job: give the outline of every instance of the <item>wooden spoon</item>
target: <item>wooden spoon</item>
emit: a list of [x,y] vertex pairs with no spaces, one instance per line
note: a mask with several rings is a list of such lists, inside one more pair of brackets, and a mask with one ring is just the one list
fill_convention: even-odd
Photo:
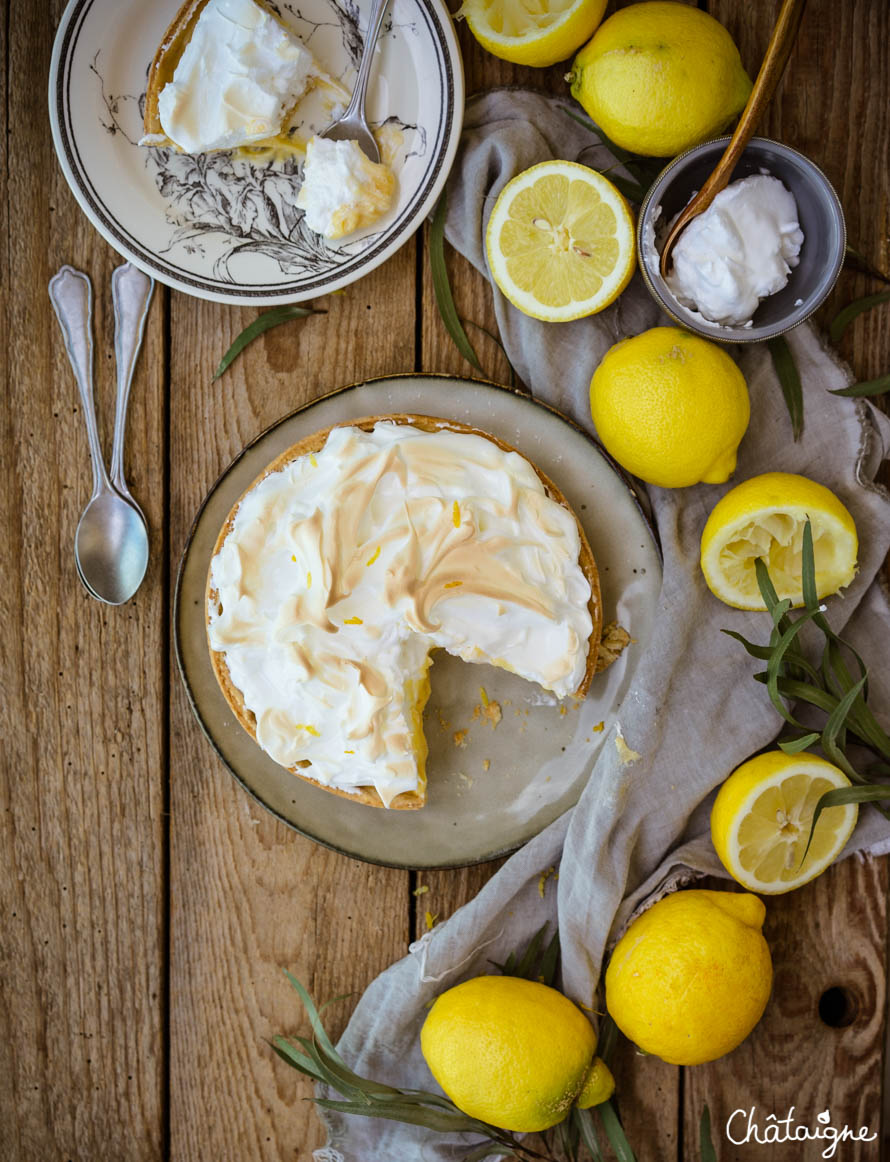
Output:
[[765,109],[768,105],[782,76],[793,46],[807,0],[784,0],[758,74],[735,131],[717,165],[698,193],[693,197],[680,214],[668,235],[661,254],[660,269],[662,277],[666,278],[671,265],[670,258],[672,250],[680,234],[690,221],[708,209],[714,199],[726,186]]

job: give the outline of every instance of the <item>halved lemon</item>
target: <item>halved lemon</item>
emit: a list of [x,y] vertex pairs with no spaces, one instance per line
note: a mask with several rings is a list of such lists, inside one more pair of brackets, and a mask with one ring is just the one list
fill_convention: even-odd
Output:
[[601,21],[607,0],[464,0],[457,17],[464,17],[477,41],[495,56],[515,63],[545,68],[569,57],[588,40]]
[[805,524],[809,517],[812,529],[817,593],[820,598],[847,586],[856,574],[858,541],[854,519],[840,500],[826,487],[801,475],[773,472],[753,477],[729,491],[714,507],[702,532],[700,564],[709,588],[722,602],[740,609],[759,610],[766,608],[757,584],[755,563],[758,558],[764,559],[779,599],[790,598],[794,606],[802,606],[802,546]]
[[490,218],[485,238],[489,267],[497,286],[518,309],[531,316],[546,321],[567,321],[596,313],[612,303],[628,284],[635,267],[634,226],[630,208],[621,193],[603,175],[578,163],[554,160],[537,164],[511,180],[500,193]]
[[729,873],[748,890],[765,894],[780,894],[803,885],[819,875],[836,859],[853,831],[858,817],[858,805],[851,804],[827,808],[819,817],[807,855],[803,860],[816,806],[823,793],[850,785],[849,779],[837,766],[810,754],[790,756],[777,749],[750,759],[730,775],[717,794],[711,813],[711,834],[716,852]]

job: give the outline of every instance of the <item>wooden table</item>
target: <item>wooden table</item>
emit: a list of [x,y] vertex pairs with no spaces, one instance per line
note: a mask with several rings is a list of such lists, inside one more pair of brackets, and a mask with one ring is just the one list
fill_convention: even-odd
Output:
[[[302,402],[343,383],[406,369],[470,373],[444,331],[433,302],[425,231],[369,277],[324,302],[327,313],[270,331],[216,384],[210,376],[224,349],[256,312],[206,303],[158,287],[134,387],[128,435],[128,476],[151,524],[152,554],[146,582],[130,604],[111,609],[88,598],[76,579],[71,539],[89,490],[88,452],[75,389],[46,293],[48,278],[66,261],[91,273],[97,287],[97,370],[102,432],[110,444],[113,363],[108,279],[119,260],[78,211],[53,155],[46,115],[46,78],[61,1],[11,0],[0,33],[7,70],[0,115],[0,136],[8,145],[0,171],[3,290],[0,355],[5,361],[0,469],[0,676],[2,737],[0,797],[0,1157],[21,1160],[308,1159],[322,1139],[306,1085],[269,1052],[266,1037],[307,1028],[281,968],[293,970],[319,1000],[361,990],[424,929],[427,908],[445,918],[480,888],[495,866],[422,876],[430,891],[417,899],[415,875],[361,864],[316,846],[275,821],[242,791],[215,757],[190,714],[171,654],[170,607],[176,568],[195,509],[221,469],[260,430]],[[819,1147],[731,1147],[721,1125],[737,1106],[783,1115],[793,1103],[807,1119],[829,1106],[836,1121],[879,1130],[885,1036],[888,860],[843,863],[800,892],[769,903],[767,933],[776,965],[776,989],[764,1020],[739,1051],[709,1066],[681,1071],[622,1049],[618,1066],[621,1112],[641,1162],[698,1159],[698,1118],[708,1102],[721,1159],[817,1159]],[[882,269],[890,268],[890,4],[885,0],[811,0],[789,71],[765,128],[823,165],[843,199],[851,242]],[[860,317],[843,340],[842,352],[863,380],[890,370],[890,307]],[[766,44],[776,4],[710,0],[704,6],[729,27],[752,75]],[[469,92],[504,82],[563,92],[562,67],[541,71],[511,67],[484,54],[461,28]],[[461,316],[489,328],[494,326],[489,287],[452,253],[449,264]],[[845,273],[821,318],[879,285],[863,276]],[[508,371],[494,343],[472,328],[487,373],[503,380]],[[877,1141],[837,1150],[844,1161],[880,1157]],[[820,999],[831,988],[836,1001],[832,1028],[819,1018]],[[334,1032],[346,1023],[348,1001],[329,1011]]]

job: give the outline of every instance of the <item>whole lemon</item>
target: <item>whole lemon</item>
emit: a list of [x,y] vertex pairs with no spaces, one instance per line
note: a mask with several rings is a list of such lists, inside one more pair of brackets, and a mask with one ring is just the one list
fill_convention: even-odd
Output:
[[649,483],[665,487],[725,482],[735,469],[738,446],[747,428],[750,414],[748,391],[743,375],[728,354],[716,344],[676,327],[656,327],[610,347],[592,378],[590,390],[591,415],[602,444],[622,467]]
[[599,1059],[595,1059],[596,1033],[583,1013],[557,990],[536,982],[510,976],[481,976],[465,981],[437,997],[421,1030],[421,1048],[431,1072],[444,1091],[463,1112],[497,1127],[517,1132],[532,1132],[546,1129],[561,1121],[576,1103],[584,1108],[609,1096],[611,1075]]
[[578,54],[568,77],[572,94],[612,141],[631,152],[669,158],[719,133],[744,107],[752,86],[733,41],[726,29],[714,18],[690,5],[655,0],[622,8],[605,21]]
[[770,952],[761,930],[765,914],[764,904],[754,895],[698,890],[676,892],[658,902],[633,922],[615,947],[606,974],[606,1007],[620,1029],[641,1049],[671,1064],[696,1065],[719,1058],[739,1045],[759,1022],[768,1001],[772,979]]

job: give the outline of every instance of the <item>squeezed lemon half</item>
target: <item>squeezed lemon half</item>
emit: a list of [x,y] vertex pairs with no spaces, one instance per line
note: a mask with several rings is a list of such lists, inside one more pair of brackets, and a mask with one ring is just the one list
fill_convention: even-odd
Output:
[[791,599],[793,606],[802,606],[802,549],[805,524],[809,517],[812,529],[817,595],[821,598],[849,584],[856,573],[858,541],[854,519],[839,499],[827,487],[797,474],[774,472],[753,477],[732,489],[720,500],[711,513],[703,529],[700,563],[707,583],[712,592],[725,603],[740,609],[761,610],[766,608],[757,583],[755,561],[763,558],[779,599]]
[[804,856],[817,803],[824,792],[850,786],[850,781],[838,767],[814,755],[789,755],[777,749],[750,759],[730,775],[717,795],[711,814],[711,835],[717,853],[729,873],[747,889],[764,894],[780,894],[801,886],[821,874],[836,858],[853,832],[858,816],[858,805],[851,804],[827,808],[820,814],[805,860]]
[[537,164],[511,180],[498,197],[486,231],[486,248],[490,270],[498,287],[517,308],[530,316],[547,321],[567,321],[596,313],[613,302],[629,282],[635,268],[634,223],[628,204],[614,185],[597,172],[577,163],[557,160]]
[[590,37],[602,18],[607,0],[465,0],[456,16],[465,18],[476,40],[493,55],[512,62],[537,67],[546,67],[569,57]]

